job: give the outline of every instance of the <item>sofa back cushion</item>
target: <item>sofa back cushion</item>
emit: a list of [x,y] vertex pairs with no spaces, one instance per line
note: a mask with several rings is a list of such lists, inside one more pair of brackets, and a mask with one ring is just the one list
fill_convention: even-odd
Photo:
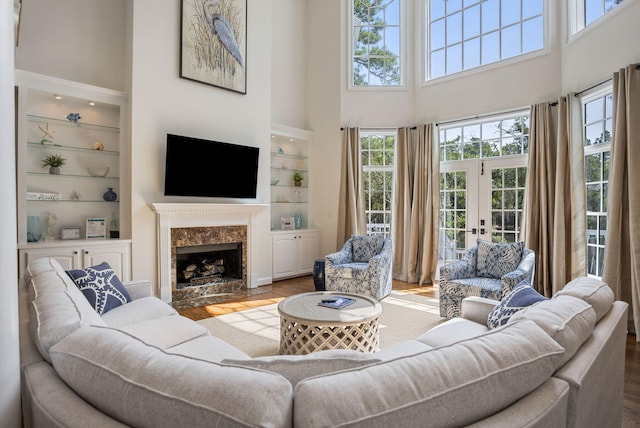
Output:
[[[297,384],[294,390],[295,398],[294,426],[314,427],[321,426],[385,427],[414,423],[432,426],[464,426],[494,414],[520,399],[544,383],[558,367],[558,361],[563,352],[563,348],[533,322],[527,321],[491,330],[482,336],[416,354],[333,374],[306,379]],[[317,406],[320,399],[330,400],[331,406]]]
[[518,266],[522,258],[522,254],[524,246],[524,242],[519,242],[504,244],[490,242],[478,239],[477,242],[478,249],[477,258],[476,276],[490,278],[499,279],[506,274],[515,270]]
[[227,426],[271,426],[276,427],[291,426],[293,406],[292,385],[281,376],[261,370],[228,366],[177,355],[168,354],[157,348],[145,344],[124,332],[105,327],[84,327],[69,335],[50,350],[53,366],[60,377],[80,396],[99,410],[127,425],[145,427],[173,426],[196,427]]
[[558,297],[542,301],[519,311],[511,317],[508,323],[529,320],[536,322],[539,326],[565,349],[565,353],[562,359],[563,364],[569,360],[589,337],[592,333],[596,322],[596,315],[591,305],[580,299],[569,296],[558,296]]
[[27,269],[29,281],[27,285],[30,305],[30,329],[32,339],[44,359],[50,361],[48,352],[49,348],[80,327],[87,325],[104,325],[104,322],[91,306],[82,293],[68,276],[56,260],[49,258],[43,258],[32,262]]
[[579,298],[590,304],[594,309],[598,321],[609,311],[615,299],[613,291],[607,284],[595,278],[585,277],[579,277],[567,283],[563,289],[556,293],[554,297],[559,296],[571,296]]

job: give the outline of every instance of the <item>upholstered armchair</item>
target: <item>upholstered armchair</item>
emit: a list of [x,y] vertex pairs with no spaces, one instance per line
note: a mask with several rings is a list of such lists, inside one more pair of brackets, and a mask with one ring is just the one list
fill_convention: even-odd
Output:
[[499,244],[478,240],[478,245],[468,250],[461,260],[440,267],[439,297],[440,303],[440,316],[449,319],[459,315],[462,299],[469,296],[478,296],[493,299],[499,301],[522,281],[526,280],[532,284],[535,267],[535,254],[532,250],[525,248],[523,242],[507,244]]
[[392,265],[393,253],[391,240],[380,235],[370,236],[353,236],[345,243],[340,251],[325,256],[325,285],[327,291],[347,292],[369,296],[379,300],[385,297],[390,293],[392,286]]

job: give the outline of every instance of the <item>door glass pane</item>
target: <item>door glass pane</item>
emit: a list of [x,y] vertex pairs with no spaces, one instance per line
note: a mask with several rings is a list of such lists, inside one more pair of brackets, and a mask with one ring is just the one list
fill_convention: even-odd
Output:
[[496,168],[491,170],[492,178],[491,204],[491,240],[494,242],[515,242],[519,240],[520,226],[520,222],[522,210],[522,201],[526,178],[526,167],[514,167],[512,168]]
[[465,171],[452,171],[440,173],[440,199],[445,203],[440,205],[440,216],[439,259],[445,262],[456,260],[462,256],[466,248],[467,212],[467,175]]

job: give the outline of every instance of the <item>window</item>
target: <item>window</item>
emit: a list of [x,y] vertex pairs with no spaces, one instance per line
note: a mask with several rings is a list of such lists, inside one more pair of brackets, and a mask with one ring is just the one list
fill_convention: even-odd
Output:
[[569,3],[569,10],[571,34],[573,35],[587,27],[605,15],[619,5],[624,0],[571,0]]
[[365,208],[368,235],[379,234],[390,238],[391,224],[395,146],[396,132],[377,133],[360,131],[361,156],[363,172]]
[[352,0],[352,29],[351,34],[352,40],[350,44],[352,49],[351,82],[351,87],[382,86],[401,86],[403,83],[401,61],[401,54],[403,47],[401,34],[402,26],[402,0]]
[[545,40],[544,33],[544,0],[427,0],[427,31],[426,38],[427,54],[426,80],[434,79],[543,49]]
[[500,117],[496,116],[478,120],[441,125],[439,132],[440,144],[440,202],[439,263],[443,264],[461,258],[467,249],[475,245],[478,238],[495,242],[514,242],[519,240],[526,180],[529,126],[529,115],[527,110]]
[[609,93],[603,95],[602,93],[582,98],[583,130],[585,161],[586,206],[587,214],[587,272],[589,276],[602,277],[607,226],[607,208],[608,186],[612,129],[612,116],[613,102],[611,89],[607,89]]

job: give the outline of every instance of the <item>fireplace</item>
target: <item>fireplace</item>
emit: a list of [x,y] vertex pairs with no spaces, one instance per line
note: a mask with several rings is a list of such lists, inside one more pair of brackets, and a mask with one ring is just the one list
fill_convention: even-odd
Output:
[[[150,207],[157,216],[158,238],[158,284],[160,298],[178,308],[183,308],[227,301],[248,294],[248,290],[271,283],[268,276],[259,276],[257,270],[265,268],[264,257],[260,257],[264,249],[262,242],[268,242],[268,204],[219,204],[197,203],[153,203]],[[240,253],[236,258],[240,258],[242,263],[240,273],[231,275],[215,282],[201,279],[187,286],[181,285],[183,280],[178,281],[177,272],[187,269],[177,265],[179,253],[202,252],[213,252],[207,257],[214,259],[213,264],[222,263],[227,273],[230,269],[229,264],[234,263],[234,259],[228,260],[226,254],[221,263],[216,261],[220,259],[215,253],[220,250],[226,252],[230,245],[238,245]],[[262,230],[267,230],[266,237]]]
[[247,291],[247,271],[246,267],[247,257],[247,226],[184,227],[171,229],[172,291],[172,304],[176,309],[220,302],[245,296]]

